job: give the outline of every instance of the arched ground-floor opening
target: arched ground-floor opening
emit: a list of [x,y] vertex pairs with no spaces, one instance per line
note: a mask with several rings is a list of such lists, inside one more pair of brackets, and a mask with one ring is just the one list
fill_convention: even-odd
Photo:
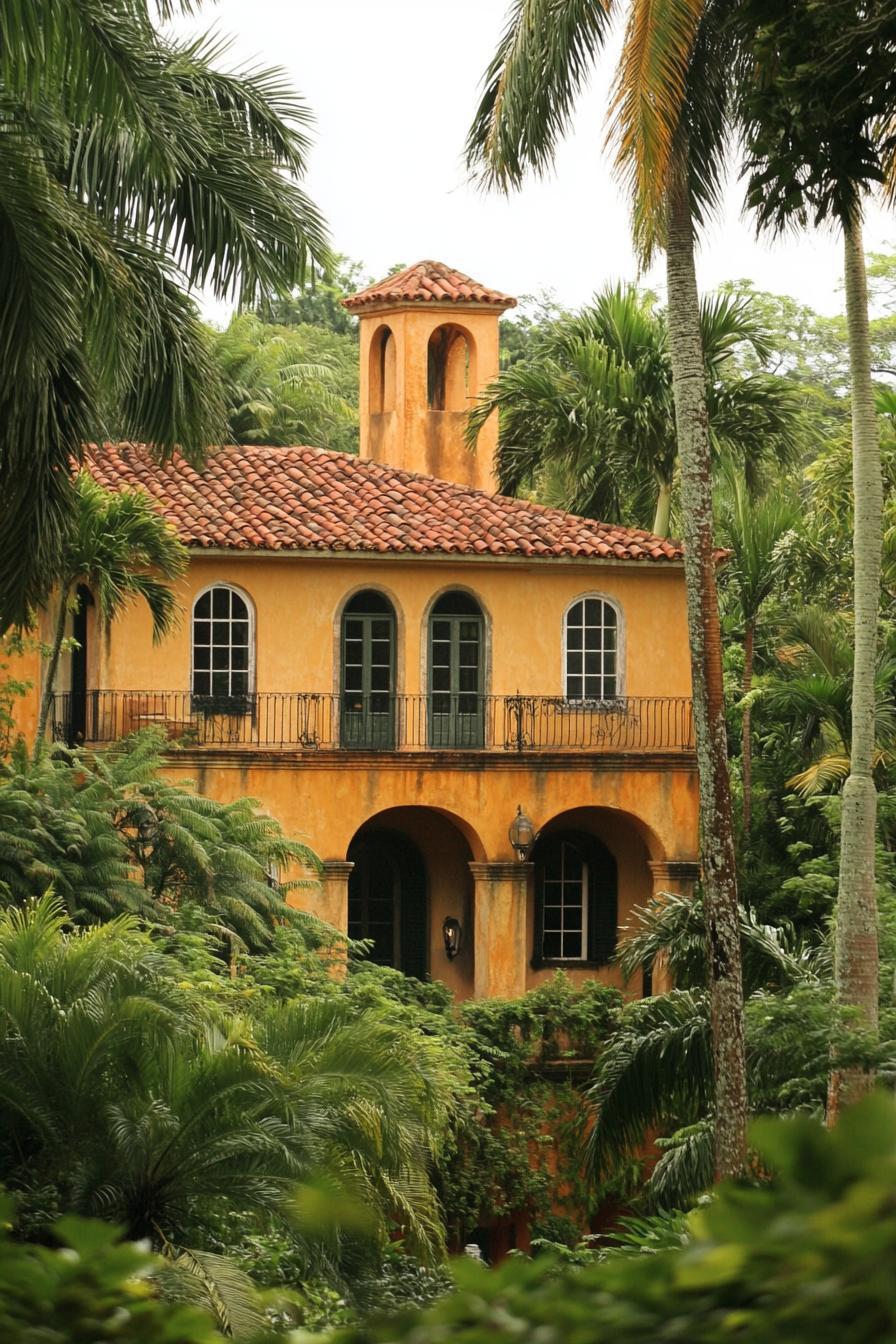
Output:
[[350,841],[346,857],[352,866],[348,876],[348,936],[370,941],[369,959],[422,979],[428,977],[442,981],[461,999],[473,993],[474,968],[472,848],[461,822],[433,808],[410,806],[388,809],[365,821]]
[[526,938],[528,957],[527,988],[533,988],[562,968],[574,981],[596,977],[636,997],[651,987],[649,980],[625,983],[612,958],[627,933],[637,909],[646,905],[657,890],[657,873],[665,870],[655,835],[639,818],[612,808],[586,806],[559,812],[542,825],[532,852],[532,873],[526,913]]

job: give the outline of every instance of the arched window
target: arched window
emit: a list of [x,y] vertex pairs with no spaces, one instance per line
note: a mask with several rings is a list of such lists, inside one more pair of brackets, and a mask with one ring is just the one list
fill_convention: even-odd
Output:
[[253,692],[253,617],[249,602],[241,593],[227,585],[215,585],[199,595],[194,603],[192,622],[192,694],[194,699],[211,702],[224,708],[244,705]]
[[467,334],[461,329],[451,323],[437,327],[430,337],[428,345],[427,376],[428,407],[432,410],[446,411],[467,410],[469,403],[471,349]]
[[607,849],[591,835],[570,832],[551,835],[539,841],[534,850],[536,905],[536,940],[533,959],[536,964],[551,962],[585,962],[599,966],[609,961],[615,949],[617,929],[617,874],[615,861]]
[[586,596],[574,602],[566,612],[564,627],[565,697],[571,701],[601,701],[617,698],[620,690],[620,671],[619,664],[620,622],[616,608],[609,601],[597,596]]
[[351,748],[390,748],[394,746],[395,730],[395,617],[392,605],[382,593],[369,589],[356,594],[346,605],[342,620],[342,648],[341,689],[342,721],[341,744]]
[[451,591],[441,596],[432,608],[429,624],[430,743],[434,747],[478,747],[484,744],[484,619],[476,599],[462,591]]

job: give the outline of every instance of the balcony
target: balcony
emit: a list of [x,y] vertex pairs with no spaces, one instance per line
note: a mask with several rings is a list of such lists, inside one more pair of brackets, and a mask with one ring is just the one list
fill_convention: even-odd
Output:
[[519,694],[507,696],[442,693],[430,695],[340,695],[309,692],[267,692],[231,699],[193,696],[186,692],[93,690],[83,695],[56,695],[52,725],[57,740],[101,745],[148,727],[159,727],[170,741],[186,748],[212,748],[383,753],[461,751],[511,753],[541,752],[688,753],[693,751],[692,701],[683,697],[638,697],[599,701],[570,701],[563,698]]

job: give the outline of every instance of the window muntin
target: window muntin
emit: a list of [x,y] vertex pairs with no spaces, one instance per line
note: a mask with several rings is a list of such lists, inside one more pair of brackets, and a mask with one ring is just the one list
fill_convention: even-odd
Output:
[[542,867],[542,942],[541,955],[544,960],[583,960],[587,958],[588,938],[588,904],[589,882],[588,866],[582,854],[576,846],[565,840],[548,848]]
[[580,598],[567,611],[565,621],[565,698],[571,701],[598,701],[615,699],[619,692],[619,623],[616,610],[611,603],[599,597],[593,596]]
[[192,694],[197,697],[227,700],[245,699],[251,694],[251,616],[247,601],[236,590],[224,585],[219,585],[209,589],[197,598],[193,610],[192,637]]

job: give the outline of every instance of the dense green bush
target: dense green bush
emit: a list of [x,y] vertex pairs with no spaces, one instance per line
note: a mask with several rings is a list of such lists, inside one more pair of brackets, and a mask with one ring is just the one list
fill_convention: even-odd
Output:
[[69,1217],[58,1221],[54,1230],[62,1246],[48,1247],[16,1241],[10,1233],[11,1200],[0,1198],[0,1338],[7,1344],[96,1344],[100,1341],[114,1341],[118,1344],[220,1344],[221,1337],[208,1314],[192,1306],[161,1300],[150,1278],[161,1265],[144,1247],[120,1242],[117,1230],[108,1224]]
[[492,1273],[470,1263],[457,1265],[458,1290],[429,1309],[343,1331],[332,1337],[341,1344],[445,1344],[618,1344],[662,1344],[663,1340],[702,1344],[877,1344],[896,1337],[896,1113],[891,1100],[878,1094],[844,1115],[840,1128],[831,1133],[810,1119],[760,1122],[753,1135],[765,1180],[724,1186],[688,1218],[685,1244],[651,1254],[616,1254],[593,1266],[558,1272],[540,1261],[512,1260]]

